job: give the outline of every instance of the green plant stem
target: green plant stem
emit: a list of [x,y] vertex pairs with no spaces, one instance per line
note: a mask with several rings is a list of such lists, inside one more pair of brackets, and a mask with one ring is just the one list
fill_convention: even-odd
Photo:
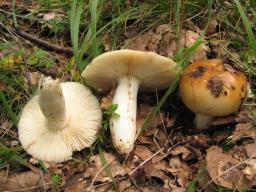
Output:
[[[106,166],[108,163],[106,159],[103,151],[100,145],[98,145],[98,149],[100,160],[103,166]],[[113,175],[110,168],[107,166],[105,169],[107,173],[107,174],[111,179],[113,183],[115,190],[118,191],[118,188],[116,183],[113,177]]]

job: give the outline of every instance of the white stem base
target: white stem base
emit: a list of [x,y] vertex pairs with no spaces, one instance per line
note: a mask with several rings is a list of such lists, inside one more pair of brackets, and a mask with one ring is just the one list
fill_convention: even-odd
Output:
[[137,78],[133,77],[129,77],[125,76],[120,79],[112,103],[118,105],[118,109],[114,112],[120,116],[118,117],[112,117],[110,120],[110,127],[112,138],[113,143],[117,150],[119,152],[123,154],[127,154],[133,149],[135,134],[136,136],[136,123],[137,101],[137,94],[139,86],[139,82]]
[[203,115],[199,114],[196,114],[195,120],[194,120],[196,127],[196,129],[200,130],[207,129],[210,125],[210,124],[214,117],[212,116]]

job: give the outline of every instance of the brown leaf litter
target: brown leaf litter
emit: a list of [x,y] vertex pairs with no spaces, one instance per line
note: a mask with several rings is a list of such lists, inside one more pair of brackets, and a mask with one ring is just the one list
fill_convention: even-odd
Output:
[[[174,34],[172,29],[171,28],[168,24],[162,24],[164,25],[160,25],[153,30],[154,29],[151,29],[146,32],[138,37],[134,37],[126,39],[122,48],[126,48],[136,50],[157,52],[158,54],[172,58],[175,56],[179,47],[187,48],[191,46],[200,36],[198,33],[190,30],[183,30],[181,31],[181,35],[179,43],[179,46],[177,43],[177,38]],[[193,55],[191,59],[192,62],[198,60],[207,59],[207,52],[209,51],[209,47],[205,44],[203,42],[198,48]]]
[[206,158],[207,164],[207,169],[210,176],[212,180],[211,181],[220,186],[226,187],[227,188],[234,189],[249,188],[256,185],[256,177],[255,173],[256,163],[256,142],[252,143],[248,143],[238,146],[236,146],[228,152],[224,152],[220,147],[213,146],[208,149]]
[[4,191],[21,190],[28,192],[36,192],[40,190],[45,190],[49,189],[52,183],[50,181],[48,177],[47,177],[42,173],[41,175],[36,173],[32,171],[30,171],[19,173],[15,173],[8,175],[7,176],[7,172],[3,171],[1,171],[0,174],[0,191]]

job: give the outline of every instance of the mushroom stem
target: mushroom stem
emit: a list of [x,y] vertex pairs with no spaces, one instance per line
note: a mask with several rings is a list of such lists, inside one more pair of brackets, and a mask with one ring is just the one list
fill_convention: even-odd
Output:
[[205,129],[209,127],[210,123],[213,119],[215,117],[211,116],[199,114],[196,114],[194,121],[196,128],[199,130]]
[[114,145],[120,153],[128,154],[132,149],[134,144],[134,140],[136,133],[136,124],[137,102],[137,95],[140,82],[137,78],[130,76],[123,76],[119,81],[112,103],[118,105],[116,112],[120,117],[112,117],[110,120],[110,128],[112,136],[113,143]]
[[50,127],[54,131],[60,130],[64,129],[67,124],[66,115],[65,102],[62,90],[61,85],[58,79],[56,80],[51,79],[53,78],[47,77],[42,79],[41,80],[39,84],[39,105],[41,110],[47,121],[51,126],[47,126]]

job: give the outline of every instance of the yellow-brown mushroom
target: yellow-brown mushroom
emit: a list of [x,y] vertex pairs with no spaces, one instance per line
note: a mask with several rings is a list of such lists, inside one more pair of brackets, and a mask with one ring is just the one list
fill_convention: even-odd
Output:
[[184,69],[180,82],[179,87],[180,93],[182,100],[187,107],[196,114],[195,120],[196,128],[201,129],[207,128],[214,116],[224,116],[236,112],[240,107],[243,102],[247,96],[248,90],[249,85],[245,74],[235,69],[223,62],[223,60],[215,59],[208,60],[204,60],[198,61],[189,65]]

